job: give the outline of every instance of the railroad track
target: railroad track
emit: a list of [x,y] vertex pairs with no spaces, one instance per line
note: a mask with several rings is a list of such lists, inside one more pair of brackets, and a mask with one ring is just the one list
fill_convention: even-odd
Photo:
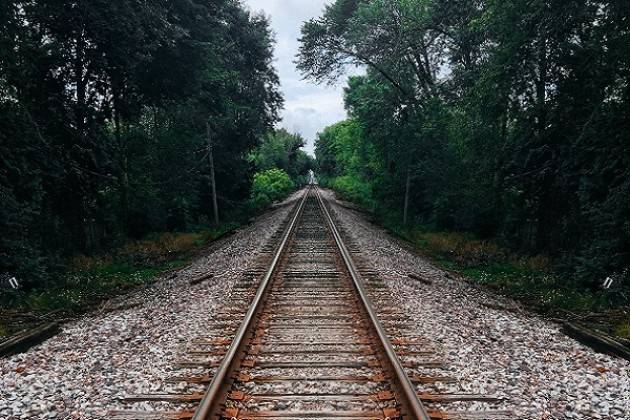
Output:
[[[132,402],[150,401],[175,403],[183,407],[176,411],[120,411],[110,413],[110,419],[196,419],[366,419],[501,419],[510,417],[505,412],[445,412],[440,406],[453,402],[470,401],[491,401],[493,397],[474,395],[443,395],[417,391],[416,385],[453,381],[448,377],[411,375],[418,369],[440,368],[442,362],[430,359],[435,355],[423,337],[401,336],[405,314],[389,304],[369,266],[362,263],[357,266],[316,186],[307,188],[282,231],[277,234],[275,250],[267,249],[268,253],[235,289],[236,300],[216,317],[209,329],[208,336],[191,343],[186,360],[177,362],[180,368],[206,370],[203,374],[175,377],[172,381],[198,387],[196,392],[173,394],[128,396],[126,400]],[[426,409],[423,402],[437,404],[436,408]],[[373,298],[379,305],[378,313],[372,303]]]

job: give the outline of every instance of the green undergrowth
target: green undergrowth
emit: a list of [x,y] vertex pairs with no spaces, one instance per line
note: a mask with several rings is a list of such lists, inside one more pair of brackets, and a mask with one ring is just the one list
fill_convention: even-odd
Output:
[[265,209],[274,202],[284,200],[295,188],[295,183],[283,169],[273,168],[255,174],[251,194],[251,198],[250,202],[253,208],[260,210]]
[[[167,233],[153,234],[142,240],[132,241],[108,254],[99,256],[75,256],[68,264],[68,268],[51,281],[49,287],[2,295],[0,307],[6,310],[36,314],[75,314],[91,310],[106,299],[123,293],[143,285],[150,284],[162,272],[184,266],[206,245],[236,228],[238,223],[227,223],[217,228],[193,232]],[[5,335],[10,328],[0,324],[0,336]]]
[[[91,256],[78,255],[66,261],[61,269],[41,287],[17,291],[4,290],[0,295],[0,341],[21,330],[38,324],[43,319],[64,319],[98,308],[105,300],[153,282],[160,273],[185,266],[208,244],[233,231],[244,223],[262,212],[264,208],[248,207],[244,210],[232,212],[232,220],[212,228],[201,228],[195,232],[177,232],[155,233],[147,236],[141,240],[129,241],[121,246],[103,255]],[[291,191],[286,190],[277,199],[285,198]]]
[[[605,332],[630,340],[630,291],[614,288],[608,291],[594,290],[571,276],[565,275],[555,265],[553,260],[543,255],[534,256],[522,255],[503,247],[493,240],[483,240],[467,233],[439,231],[429,226],[417,224],[407,228],[400,223],[401,215],[394,212],[377,209],[372,215],[373,221],[385,228],[391,233],[409,242],[424,255],[428,257],[438,266],[461,273],[472,282],[500,294],[514,299],[530,309],[545,315],[561,319],[582,320]],[[334,188],[342,198],[348,199],[365,208],[375,208],[371,202],[366,207],[366,200],[358,200],[344,188]]]
[[365,209],[373,209],[376,205],[375,201],[371,198],[371,187],[369,183],[360,181],[350,176],[341,176],[331,180],[324,180],[324,185],[331,187],[344,199],[355,203]]
[[615,332],[615,336],[616,335],[623,338],[627,340],[630,340],[630,319],[626,322],[620,323],[620,324],[616,326]]
[[389,225],[390,230],[395,234],[410,242],[441,267],[459,272],[475,283],[502,295],[516,299],[527,307],[543,314],[560,318],[583,319],[587,322],[591,314],[605,313],[609,312],[615,314],[603,323],[599,319],[597,327],[622,338],[630,338],[630,319],[627,300],[615,290],[607,291],[594,291],[573,279],[562,274],[555,268],[552,260],[545,256],[525,256],[512,252],[489,240],[482,240],[463,233],[434,231],[423,225],[405,229],[398,225]]

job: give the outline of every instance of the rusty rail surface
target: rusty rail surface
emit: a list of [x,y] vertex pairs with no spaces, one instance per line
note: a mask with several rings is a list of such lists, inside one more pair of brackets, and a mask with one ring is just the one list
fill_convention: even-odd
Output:
[[376,333],[381,345],[394,372],[394,379],[397,383],[397,388],[404,393],[404,398],[408,407],[408,411],[415,418],[419,420],[429,420],[430,417],[419,398],[413,384],[405,372],[401,363],[393,347],[388,338],[385,330],[381,324],[362,283],[349,251],[346,247],[336,226],[318,190],[316,188],[316,195],[319,203],[342,257],[366,312],[370,319],[372,327]]
[[[387,365],[384,370],[393,384],[394,394],[382,393],[374,398],[386,399],[394,396],[398,409],[384,409],[382,418],[399,417],[412,418],[420,420],[430,420],[429,415],[420,401],[413,385],[405,373],[395,353],[362,285],[351,258],[317,188],[309,186],[300,205],[278,249],[270,267],[261,283],[260,288],[224,360],[219,368],[193,417],[194,420],[205,420],[217,418],[249,418],[256,414],[249,413],[240,417],[237,409],[226,409],[224,400],[228,397],[236,399],[245,397],[236,393],[229,394],[233,377],[237,376],[246,353],[247,337],[253,337],[252,333],[260,317],[260,312],[274,274],[296,228],[302,215],[305,203],[311,194],[315,195],[319,208],[349,275],[365,316],[369,320],[368,327],[372,336],[377,338],[380,346],[379,351],[385,357],[380,357],[381,363]],[[342,412],[337,415],[361,416],[360,410],[354,413]],[[281,414],[277,413],[260,413],[262,418]],[[314,414],[301,412],[292,414],[297,417]],[[287,411],[283,416],[291,415],[291,411]],[[321,415],[336,415],[330,412]],[[340,362],[339,367],[348,366]],[[366,418],[373,414],[366,413]],[[277,399],[283,400],[280,394]]]
[[238,356],[243,357],[245,351],[243,347],[246,336],[251,330],[254,325],[254,321],[255,317],[259,311],[264,298],[273,275],[277,268],[279,260],[285,251],[290,238],[301,215],[312,187],[309,185],[306,190],[277,250],[266,274],[262,281],[258,291],[226,355],[218,370],[208,388],[199,406],[194,415],[193,419],[210,419],[217,402],[217,397],[222,387],[225,387],[225,383],[229,373],[234,369],[239,360]]
[[[511,413],[504,411],[442,411],[443,404],[470,402],[497,402],[497,397],[472,394],[419,392],[415,387],[420,386],[425,390],[437,383],[456,383],[454,379],[430,372],[444,367],[427,340],[412,329],[405,333],[409,318],[390,298],[372,262],[362,260],[360,249],[349,240],[343,241],[344,231],[337,226],[317,186],[309,185],[287,219],[263,252],[263,257],[235,288],[224,309],[216,313],[209,323],[207,337],[193,340],[188,359],[178,363],[181,368],[203,368],[204,375],[171,378],[172,382],[194,386],[207,385],[204,392],[129,396],[126,401],[176,404],[185,408],[174,411],[118,411],[107,418],[121,420],[199,420],[222,419],[238,420],[271,419],[296,420],[309,418],[371,420],[412,419],[423,420],[512,419]],[[427,411],[425,404],[438,406]]]

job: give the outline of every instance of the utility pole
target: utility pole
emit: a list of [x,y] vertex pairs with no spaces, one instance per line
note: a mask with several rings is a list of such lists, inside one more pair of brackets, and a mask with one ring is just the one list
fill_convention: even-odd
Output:
[[406,227],[407,224],[408,218],[408,209],[410,196],[411,178],[411,170],[410,167],[407,171],[406,184],[405,193],[404,206],[403,223]]
[[213,144],[211,134],[210,124],[208,120],[206,123],[206,130],[208,149],[208,157],[210,169],[210,182],[212,201],[213,208],[214,220],[215,225],[219,226],[219,216],[217,200],[216,189],[216,185],[214,165],[213,154]]

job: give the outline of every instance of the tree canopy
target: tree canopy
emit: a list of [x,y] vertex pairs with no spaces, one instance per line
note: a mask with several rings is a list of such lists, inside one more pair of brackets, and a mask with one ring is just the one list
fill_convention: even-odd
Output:
[[[583,0],[565,1],[355,0],[337,0],[327,7],[321,16],[303,24],[298,66],[305,76],[320,82],[338,81],[349,64],[362,66],[366,74],[349,78],[345,96],[351,120],[323,131],[318,138],[316,152],[320,178],[343,179],[346,185],[355,185],[381,208],[408,210],[413,220],[447,229],[460,230],[498,239],[522,252],[545,253],[556,258],[559,264],[587,281],[600,281],[608,275],[628,279],[630,262],[630,171],[629,122],[630,92],[630,5],[621,2]],[[354,126],[350,138],[342,127]]]
[[276,168],[285,171],[295,183],[304,183],[308,172],[313,166],[313,158],[302,149],[306,144],[304,138],[298,134],[292,134],[283,128],[271,131],[264,136],[260,145],[250,154],[249,159],[255,166],[257,170],[262,171]]
[[277,121],[282,100],[272,59],[273,40],[266,17],[249,13],[237,0],[193,0],[182,2],[76,1],[10,0],[0,3],[0,227],[0,272],[13,273],[27,282],[43,281],[64,257],[78,253],[92,253],[105,250],[128,237],[139,237],[151,231],[185,229],[204,223],[211,215],[207,137],[211,139],[219,204],[232,210],[248,196],[253,175],[247,156]]

